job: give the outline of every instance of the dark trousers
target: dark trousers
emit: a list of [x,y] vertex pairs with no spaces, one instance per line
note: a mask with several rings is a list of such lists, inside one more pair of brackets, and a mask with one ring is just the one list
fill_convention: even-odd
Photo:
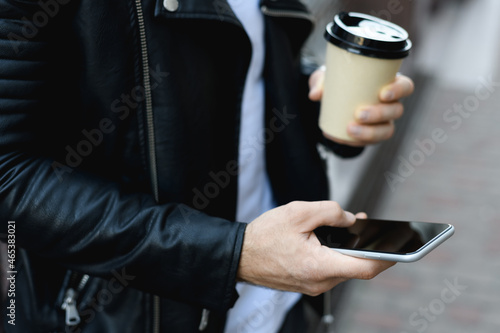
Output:
[[300,299],[293,308],[289,311],[279,332],[280,333],[307,333],[309,329],[309,323],[306,317],[304,300]]

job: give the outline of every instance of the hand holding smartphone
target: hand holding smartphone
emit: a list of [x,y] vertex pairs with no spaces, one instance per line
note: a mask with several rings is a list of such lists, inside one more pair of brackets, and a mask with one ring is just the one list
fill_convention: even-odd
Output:
[[354,225],[348,228],[342,228],[325,226],[317,228],[315,233],[322,245],[324,245],[344,254],[356,257],[401,262],[413,262],[422,258],[427,254],[453,235],[455,227],[450,224],[425,222],[414,222],[387,220],[369,219],[357,219]]

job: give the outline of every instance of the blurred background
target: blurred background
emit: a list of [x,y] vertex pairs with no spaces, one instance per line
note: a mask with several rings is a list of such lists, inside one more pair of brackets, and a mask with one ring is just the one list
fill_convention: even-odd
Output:
[[[470,332],[493,333],[500,332],[500,204],[500,114],[500,34],[500,0],[346,0],[340,1],[304,0],[317,18],[316,30],[306,45],[305,56],[318,63],[323,63],[326,44],[323,38],[324,27],[338,11],[356,11],[377,16],[403,26],[409,33],[414,45],[411,55],[405,61],[401,72],[411,77],[416,83],[415,93],[404,101],[406,114],[396,122],[397,129],[394,137],[387,142],[366,149],[362,156],[351,160],[343,160],[326,153],[333,190],[332,198],[352,212],[365,211],[372,218],[452,223],[456,228],[455,235],[422,260],[408,264],[400,263],[371,281],[351,281],[334,288],[332,296],[333,325],[329,328],[335,333],[357,333]],[[445,142],[433,141],[433,131],[444,133]],[[327,332],[322,326],[313,332]]]

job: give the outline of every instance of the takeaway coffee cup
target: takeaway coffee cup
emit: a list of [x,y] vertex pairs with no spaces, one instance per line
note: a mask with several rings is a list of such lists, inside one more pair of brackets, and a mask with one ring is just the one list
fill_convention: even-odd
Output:
[[357,141],[347,134],[347,125],[354,120],[355,111],[364,106],[379,103],[378,96],[382,87],[394,80],[404,58],[408,55],[412,45],[407,32],[399,26],[387,21],[365,14],[353,12],[341,12],[335,16],[333,21],[326,26],[325,37],[327,41],[325,81],[320,113],[319,126],[324,133],[334,138],[349,142]]

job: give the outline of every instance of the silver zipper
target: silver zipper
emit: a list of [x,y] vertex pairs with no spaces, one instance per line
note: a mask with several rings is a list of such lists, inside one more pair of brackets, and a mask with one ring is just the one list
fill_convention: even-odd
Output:
[[76,288],[76,290],[72,288],[68,288],[65,294],[64,300],[61,306],[61,309],[65,310],[65,322],[67,326],[75,326],[79,324],[81,319],[78,312],[77,306],[76,299],[81,290],[83,290],[89,279],[89,275],[84,275]]
[[79,324],[81,320],[78,311],[76,304],[76,291],[70,287],[66,292],[64,300],[62,304],[61,309],[65,310],[65,322],[67,326],[75,326]]
[[[144,17],[141,0],[135,0],[138,21],[140,42],[145,96],[146,117],[148,132],[149,145],[150,171],[152,187],[155,200],[159,202],[158,178],[156,166],[155,137],[152,102],[150,76],[148,54]],[[314,22],[313,16],[306,13],[301,13],[288,10],[274,10],[270,9],[266,6],[261,6],[262,13],[269,16],[281,17],[300,18]],[[153,322],[154,322],[153,333],[159,333],[160,327],[159,323],[160,307],[160,297],[154,294],[153,299],[154,307],[153,311],[154,315]],[[209,310],[203,309],[201,321],[198,330],[202,331],[206,329],[210,312]]]
[[144,20],[144,16],[142,8],[141,0],[135,0],[138,20],[142,65],[145,96],[145,103],[146,119],[148,131],[148,143],[150,163],[150,168],[151,180],[154,197],[157,202],[159,201],[157,178],[155,144],[155,134],[153,120],[153,112],[152,101],[151,86],[149,65],[148,54],[148,50]]
[[261,12],[266,15],[269,16],[278,17],[295,18],[304,19],[309,21],[314,24],[315,20],[315,19],[313,15],[307,13],[294,11],[290,10],[284,10],[272,9],[266,6],[261,6]]
[[206,309],[203,309],[202,314],[202,315],[199,327],[199,331],[203,331],[207,328],[209,319],[210,311]]
[[[159,202],[158,178],[156,166],[155,137],[153,118],[153,113],[151,87],[148,54],[148,48],[147,44],[143,10],[141,0],[136,0],[135,3],[136,8],[139,32],[141,52],[145,98],[145,108],[148,133],[148,143],[151,183],[153,192],[156,202]],[[160,333],[160,300],[159,296],[155,295],[153,297],[153,333]]]

